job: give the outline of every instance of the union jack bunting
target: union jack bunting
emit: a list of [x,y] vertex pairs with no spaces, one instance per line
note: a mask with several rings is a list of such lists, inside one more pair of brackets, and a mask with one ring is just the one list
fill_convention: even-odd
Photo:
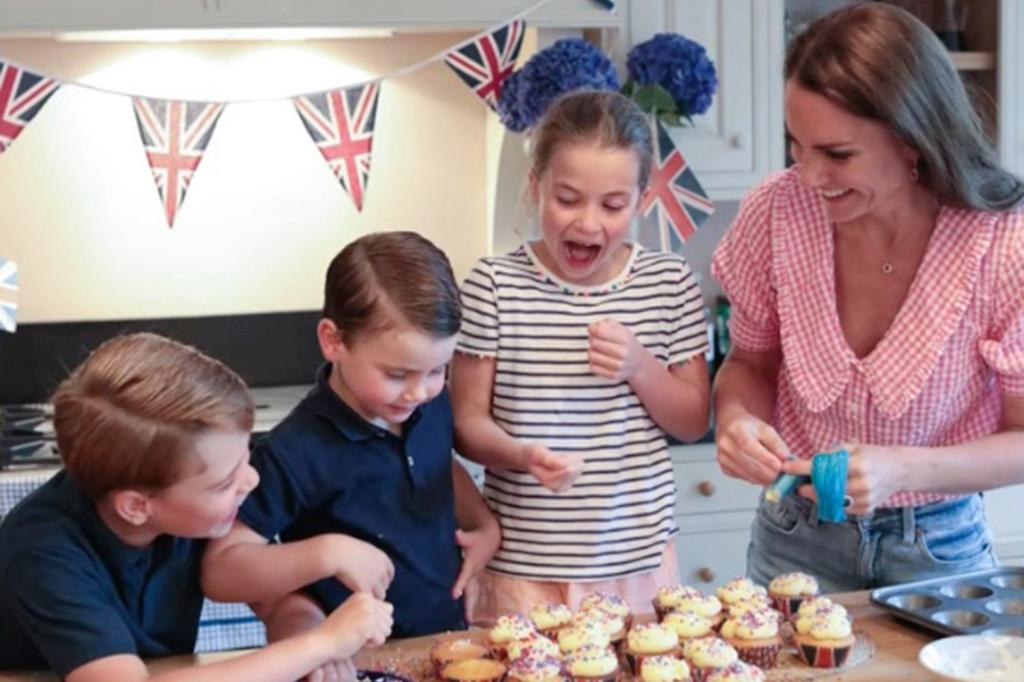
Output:
[[447,53],[444,60],[455,72],[491,109],[495,111],[501,92],[502,85],[514,69],[525,31],[525,20],[516,20],[494,31],[476,38],[472,41]]
[[642,221],[637,239],[646,246],[666,251],[680,252],[684,243],[714,212],[715,206],[701,186],[695,174],[673,142],[660,122],[655,119],[653,125],[655,149],[654,162],[648,190],[640,204],[640,212],[646,217],[656,208],[656,223],[650,220]]
[[342,186],[348,192],[359,212],[363,208],[370,167],[370,161],[379,89],[379,82],[371,82],[360,86],[294,98],[293,103],[310,136]]
[[159,194],[163,202],[168,225],[173,226],[176,215],[184,200],[187,189],[208,145],[224,105],[219,103],[173,101],[140,97],[134,97],[132,101],[140,134]]
[[12,333],[16,331],[16,317],[17,305],[13,298],[17,292],[17,265],[13,261],[0,258],[0,331]]
[[57,81],[25,70],[0,60],[0,153],[4,152],[60,86]]

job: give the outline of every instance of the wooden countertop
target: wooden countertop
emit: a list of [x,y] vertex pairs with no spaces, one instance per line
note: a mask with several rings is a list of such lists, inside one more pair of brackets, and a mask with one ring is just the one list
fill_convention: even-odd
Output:
[[[922,646],[936,638],[935,634],[894,619],[886,612],[869,603],[867,590],[830,596],[847,607],[854,620],[855,628],[866,633],[877,646],[877,650],[867,662],[855,668],[838,673],[833,677],[848,682],[877,682],[882,681],[933,682],[940,679],[922,667],[916,660]],[[356,658],[360,668],[377,668],[380,662],[425,655],[441,635],[391,642],[376,650],[362,653]],[[154,662],[150,669],[155,672],[179,667],[189,664],[209,662],[241,654],[245,651],[231,651],[170,658]],[[50,673],[0,672],[0,682],[39,682],[58,679]]]

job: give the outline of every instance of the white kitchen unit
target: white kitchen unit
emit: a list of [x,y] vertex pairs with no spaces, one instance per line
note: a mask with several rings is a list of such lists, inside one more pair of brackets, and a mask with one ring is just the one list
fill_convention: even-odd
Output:
[[694,119],[694,128],[670,128],[671,136],[695,171],[712,198],[718,200],[739,199],[754,184],[772,171],[782,169],[784,162],[784,134],[782,100],[783,83],[782,70],[784,52],[783,3],[779,0],[630,0],[627,45],[632,46],[663,32],[677,32],[704,45],[718,72],[719,89],[708,112]]

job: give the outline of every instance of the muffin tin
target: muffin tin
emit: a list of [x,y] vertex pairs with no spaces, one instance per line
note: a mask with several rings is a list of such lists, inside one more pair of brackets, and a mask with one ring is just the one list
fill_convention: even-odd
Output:
[[876,605],[891,612],[896,616],[944,634],[983,634],[1024,636],[1024,567],[1007,566],[923,581],[900,584],[871,591],[870,599]]

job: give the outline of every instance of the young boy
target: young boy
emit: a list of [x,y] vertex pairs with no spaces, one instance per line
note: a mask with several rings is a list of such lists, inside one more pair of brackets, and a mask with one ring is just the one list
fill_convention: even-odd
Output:
[[[253,462],[264,482],[242,507],[233,531],[212,545],[203,566],[203,585],[214,599],[264,603],[256,611],[267,621],[270,638],[302,630],[355,591],[368,591],[395,604],[395,636],[406,637],[466,627],[462,594],[468,580],[486,564],[501,542],[498,524],[464,469],[452,459],[453,431],[451,408],[443,383],[461,320],[457,287],[446,255],[427,240],[410,231],[368,235],[350,244],[335,257],[327,272],[324,312],[316,333],[326,362],[311,393],[253,450]],[[362,566],[349,570],[340,563],[355,558]],[[284,591],[304,591],[282,600]],[[282,544],[267,544],[278,535]]]
[[0,526],[0,668],[51,668],[70,682],[129,682],[148,679],[286,682],[355,653],[365,643],[382,643],[390,631],[391,606],[365,594],[355,595],[318,627],[304,635],[231,660],[150,677],[142,658],[193,653],[203,598],[200,586],[200,559],[208,538],[223,536],[231,528],[238,507],[260,479],[249,463],[248,437],[253,421],[253,404],[243,381],[223,364],[177,342],[150,333],[117,337],[101,345],[60,385],[53,399],[55,431],[65,468],[14,508]]

